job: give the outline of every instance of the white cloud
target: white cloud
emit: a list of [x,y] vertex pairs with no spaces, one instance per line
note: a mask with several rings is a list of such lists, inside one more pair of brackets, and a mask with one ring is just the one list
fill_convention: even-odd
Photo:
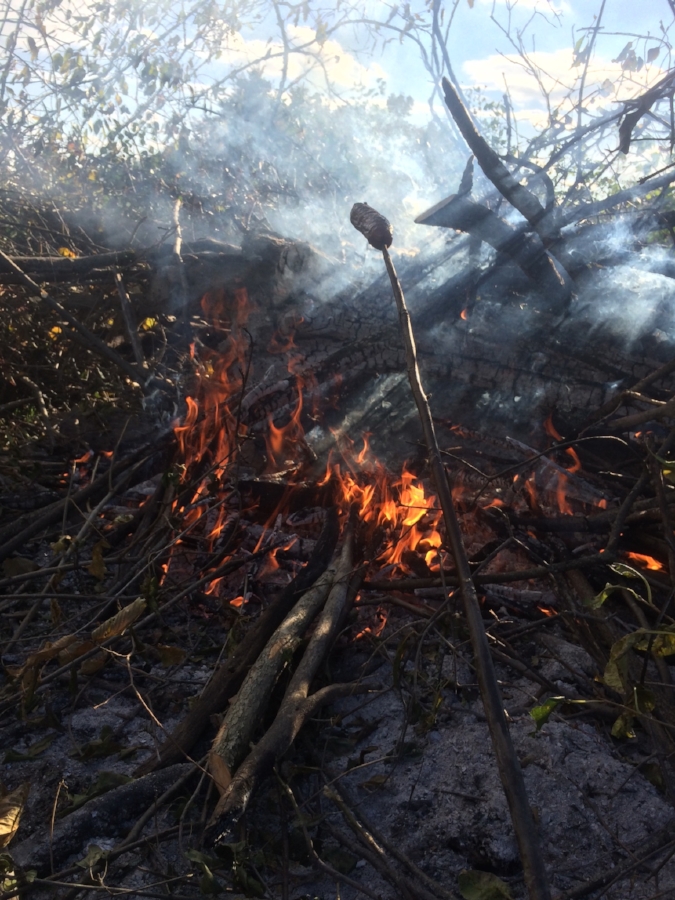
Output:
[[[583,66],[573,66],[573,52],[569,47],[550,52],[538,51],[529,54],[529,58],[538,71],[541,87],[532,73],[525,67],[521,58],[513,54],[507,55],[492,54],[484,58],[465,61],[463,68],[470,84],[503,94],[506,82],[518,118],[528,121],[536,128],[546,124],[546,104],[544,92],[548,94],[551,108],[560,108],[563,115],[574,108],[578,100],[578,92]],[[643,92],[663,75],[664,71],[657,66],[644,66],[640,72],[623,71],[621,64],[596,55],[591,61],[586,76],[584,95],[587,99],[594,93],[598,98],[593,102],[600,105],[629,99]]]
[[[320,47],[316,42],[314,29],[304,26],[289,26],[288,31],[291,49],[308,45],[306,53],[291,52],[288,58],[287,82],[292,82],[312,72],[309,80],[317,86],[325,86],[326,77],[333,87],[348,89],[361,85],[372,87],[379,78],[386,79],[388,73],[377,63],[372,61],[366,66],[336,40],[328,39]],[[230,37],[220,60],[227,66],[236,67],[254,63],[269,77],[276,80],[281,77],[284,63],[282,42],[278,40],[247,39],[238,33]]]

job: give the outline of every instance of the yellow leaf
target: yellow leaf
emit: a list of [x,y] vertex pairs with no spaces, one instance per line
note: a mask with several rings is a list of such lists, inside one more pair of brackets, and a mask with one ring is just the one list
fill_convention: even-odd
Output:
[[133,513],[125,513],[117,516],[112,520],[112,525],[120,525],[127,524],[133,521],[134,517]]
[[49,545],[54,553],[60,553],[64,552],[70,545],[72,541],[72,537],[69,535],[63,535],[59,540]]
[[58,247],[58,253],[62,256],[68,258],[77,258],[77,254],[73,252],[73,251],[66,247]]
[[146,601],[142,598],[137,599],[100,625],[92,632],[92,640],[99,644],[108,639],[122,634],[126,629],[130,625],[140,617],[144,611],[147,605]]
[[141,330],[147,331],[151,329],[157,325],[157,320],[151,317],[147,317],[141,322],[139,326]]
[[30,788],[30,784],[26,782],[0,799],[0,848],[6,847],[10,842],[18,830],[20,818],[28,798]]

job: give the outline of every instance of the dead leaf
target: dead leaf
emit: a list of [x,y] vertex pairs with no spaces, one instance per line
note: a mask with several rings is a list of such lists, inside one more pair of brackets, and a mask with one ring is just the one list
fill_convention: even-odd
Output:
[[361,784],[361,787],[365,788],[367,791],[371,792],[385,786],[389,776],[385,774],[378,774],[369,779]]
[[85,640],[68,647],[59,653],[59,662],[61,665],[65,665],[97,646],[90,640]]
[[80,667],[80,673],[86,676],[92,675],[101,670],[109,660],[109,654],[103,651],[101,651],[83,662]]
[[89,844],[87,855],[83,859],[76,862],[76,865],[86,869],[90,869],[100,861],[105,859],[108,856],[109,852],[94,844]]
[[186,656],[185,651],[181,648],[176,646],[164,645],[158,644],[156,648],[160,657],[161,665],[168,667],[182,663]]
[[63,618],[63,612],[56,598],[52,597],[50,601],[50,611],[52,623],[54,626],[58,626],[61,622]]
[[58,656],[77,639],[74,634],[64,636],[53,643],[47,642],[46,646],[27,658],[24,668],[36,667]]
[[87,569],[89,573],[100,581],[104,579],[107,570],[103,556],[103,551],[109,547],[107,540],[99,540],[94,546],[92,550],[92,559]]
[[40,567],[32,560],[24,557],[16,556],[5,560],[3,563],[3,574],[8,578],[26,574],[39,570]]
[[26,782],[0,799],[0,848],[6,847],[11,841],[19,827],[20,818],[27,801],[30,789],[30,783]]
[[104,622],[95,629],[92,633],[92,640],[97,643],[101,643],[109,638],[121,635],[126,629],[130,625],[140,617],[145,610],[147,605],[146,601],[142,598],[138,598],[121,610],[114,616]]

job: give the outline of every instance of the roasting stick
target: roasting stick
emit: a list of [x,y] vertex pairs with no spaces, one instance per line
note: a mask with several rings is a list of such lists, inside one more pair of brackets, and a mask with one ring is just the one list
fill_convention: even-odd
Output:
[[431,472],[438,496],[452,553],[454,558],[474,655],[480,691],[501,779],[509,807],[522,861],[525,881],[530,900],[550,900],[550,892],[534,818],[528,801],[522,770],[509,731],[475,587],[473,582],[447,477],[436,436],[429,403],[421,381],[411,320],[399,280],[388,250],[392,242],[392,230],[389,222],[368,204],[358,203],[352,207],[350,219],[355,228],[365,236],[371,245],[382,252],[396,302],[405,352],[408,377],[423,428]]

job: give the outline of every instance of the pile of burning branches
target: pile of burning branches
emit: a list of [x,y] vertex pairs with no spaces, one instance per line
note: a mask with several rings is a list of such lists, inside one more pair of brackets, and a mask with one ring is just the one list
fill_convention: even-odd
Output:
[[[105,258],[29,264],[1,253],[5,283],[22,286],[86,352],[118,371],[119,392],[129,399],[123,422],[81,453],[71,454],[65,419],[55,428],[42,388],[25,375],[26,397],[5,402],[3,416],[31,401],[44,430],[37,447],[8,429],[12,453],[4,463],[0,533],[4,741],[11,790],[0,799],[0,842],[8,845],[0,899],[59,891],[65,896],[102,889],[142,896],[186,896],[230,890],[249,896],[288,896],[316,870],[347,888],[376,898],[391,889],[401,897],[509,896],[550,897],[550,884],[568,900],[626,883],[643,868],[672,888],[670,820],[618,857],[570,884],[546,850],[546,818],[534,819],[523,767],[508,725],[520,715],[537,727],[583,718],[618,745],[670,804],[675,798],[675,713],[671,659],[675,655],[674,398],[668,390],[672,358],[612,390],[605,400],[570,417],[555,409],[541,420],[537,447],[433,417],[422,382],[408,308],[392,262],[390,224],[366,204],[355,204],[351,222],[383,256],[398,310],[380,318],[381,341],[406,370],[421,426],[408,426],[410,455],[397,469],[372,447],[386,445],[387,431],[372,436],[344,427],[330,429],[330,410],[354,394],[367,368],[349,369],[376,350],[370,334],[361,345],[316,359],[302,347],[304,321],[272,295],[267,309],[260,307],[260,268],[273,273],[308,249],[268,235],[251,256],[223,244],[182,245],[178,207],[175,243],[151,259]],[[457,844],[465,871],[436,875],[371,823],[339,779],[367,765],[369,723],[350,732],[344,722],[357,711],[392,691],[406,700],[401,738],[381,764],[399,765],[410,728],[420,741],[438,727],[453,701],[482,707],[521,860],[509,871]],[[542,314],[564,315],[575,285],[557,211],[543,207],[486,146],[448,83],[447,102],[483,171],[530,224],[519,232],[470,199],[470,165],[459,192],[421,219],[487,240],[539,288]],[[111,274],[125,338],[114,346],[42,286],[39,265],[86,279]],[[159,256],[178,298],[174,307],[145,330],[164,334],[149,358],[121,269],[149,285]],[[584,649],[589,670],[572,670],[573,683],[543,671],[538,656],[550,635]],[[190,307],[190,254],[225,265],[227,284],[201,292],[199,314]],[[328,745],[337,731],[360,754],[337,772]],[[443,294],[451,312],[478,284],[474,276]],[[439,677],[431,677],[440,655],[453,657],[456,675]],[[390,776],[377,774],[365,790],[385,789]],[[361,859],[376,876],[372,883],[354,867]],[[518,703],[503,695],[511,677]]]

